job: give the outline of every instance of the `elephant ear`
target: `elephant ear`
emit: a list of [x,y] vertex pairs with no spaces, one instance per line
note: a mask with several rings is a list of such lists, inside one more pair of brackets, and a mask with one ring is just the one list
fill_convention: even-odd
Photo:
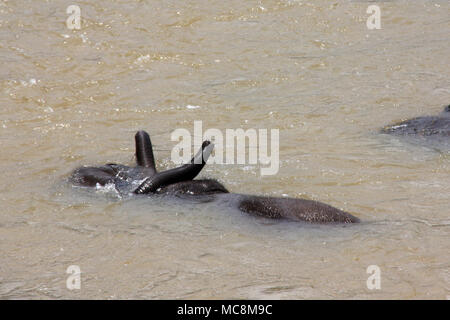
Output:
[[180,166],[180,167],[160,172],[146,179],[134,192],[137,194],[144,194],[154,192],[159,188],[168,185],[179,182],[192,180],[198,175],[206,163],[213,149],[214,145],[209,141],[204,141],[201,148],[193,158],[192,157],[191,163]]
[[148,133],[142,130],[136,133],[135,137],[136,155],[137,165],[149,168],[152,174],[156,174],[155,162],[152,148],[152,144]]

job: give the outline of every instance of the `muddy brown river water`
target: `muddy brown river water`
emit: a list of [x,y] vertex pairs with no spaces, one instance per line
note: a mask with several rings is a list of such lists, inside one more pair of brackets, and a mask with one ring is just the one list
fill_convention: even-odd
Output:
[[[448,145],[437,145],[379,134],[378,130],[386,124],[415,116],[438,113],[450,100],[450,5],[448,1],[153,1],[109,0],[89,1],[13,1],[0,1],[0,292],[0,299],[165,299],[169,298],[328,299],[445,299],[450,297],[450,155]],[[179,127],[192,131],[194,121],[203,121],[203,128],[254,128],[279,129],[279,173],[262,177],[258,165],[207,164],[200,176],[219,179],[231,192],[296,197],[318,200],[348,211],[363,221],[357,225],[312,225],[256,218],[209,203],[188,203],[158,198],[121,199],[107,190],[80,190],[67,183],[67,176],[78,166],[115,162],[131,165],[134,161],[134,132],[143,128],[151,134],[159,169],[174,167],[169,154],[176,143],[170,140],[171,132]],[[68,30],[66,8],[73,3],[81,8],[81,29]],[[381,29],[367,29],[367,6],[375,4],[381,8]],[[80,289],[68,290],[66,269],[73,264],[81,269]],[[370,290],[367,286],[368,265],[379,266],[381,288]]]

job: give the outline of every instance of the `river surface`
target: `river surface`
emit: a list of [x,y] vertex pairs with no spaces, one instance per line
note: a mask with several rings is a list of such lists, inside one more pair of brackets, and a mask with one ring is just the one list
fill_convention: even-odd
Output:
[[[378,134],[381,127],[413,116],[438,114],[450,100],[450,5],[448,1],[195,1],[30,1],[0,1],[0,206],[0,299],[208,299],[231,298],[260,299],[447,299],[450,295],[450,155],[448,145],[437,145]],[[178,202],[164,197],[124,199],[105,189],[87,190],[72,187],[66,180],[76,166],[110,163],[134,164],[134,133],[141,128],[151,133],[159,170],[176,166],[169,159],[176,142],[170,140],[172,131],[181,127],[193,132],[193,122],[202,120],[204,129],[279,129],[279,173],[261,177],[259,165],[208,164],[200,176],[219,179],[231,192],[315,199],[343,209],[362,219],[362,224],[322,226],[257,218],[212,203]],[[81,30],[68,30],[66,8],[73,3],[81,8]],[[381,29],[368,30],[366,7],[375,4],[381,9]],[[73,264],[81,269],[80,289],[68,290],[66,269]],[[377,265],[380,271],[380,288],[369,290],[367,267]]]

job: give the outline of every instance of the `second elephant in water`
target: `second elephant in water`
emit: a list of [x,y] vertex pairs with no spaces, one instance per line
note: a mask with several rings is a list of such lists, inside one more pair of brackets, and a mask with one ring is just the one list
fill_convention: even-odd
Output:
[[441,114],[434,116],[422,116],[399,122],[395,124],[384,127],[381,131],[383,133],[398,135],[419,136],[428,137],[439,137],[447,139],[450,138],[450,105],[446,106]]

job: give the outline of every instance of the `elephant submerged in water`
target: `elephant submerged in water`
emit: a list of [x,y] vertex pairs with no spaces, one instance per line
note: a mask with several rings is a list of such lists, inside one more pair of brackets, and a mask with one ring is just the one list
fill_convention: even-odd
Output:
[[398,135],[411,136],[434,137],[443,139],[448,140],[450,137],[450,105],[446,106],[441,114],[436,116],[424,116],[413,118],[408,120],[402,121],[398,123],[384,127],[381,131],[383,133]]
[[243,212],[267,218],[278,219],[284,218],[299,221],[303,221],[311,223],[358,223],[359,219],[343,211],[323,203],[310,200],[294,198],[282,198],[231,193],[218,181],[211,179],[194,180],[204,166],[213,148],[213,144],[208,141],[204,141],[201,148],[189,164],[157,173],[150,137],[145,131],[138,131],[135,136],[137,167],[132,167],[116,164],[108,164],[97,167],[80,167],[71,174],[70,181],[74,184],[89,187],[102,186],[113,184],[117,191],[121,193],[133,193],[137,195],[170,194],[175,196],[192,197],[209,196],[211,201],[220,201]]

